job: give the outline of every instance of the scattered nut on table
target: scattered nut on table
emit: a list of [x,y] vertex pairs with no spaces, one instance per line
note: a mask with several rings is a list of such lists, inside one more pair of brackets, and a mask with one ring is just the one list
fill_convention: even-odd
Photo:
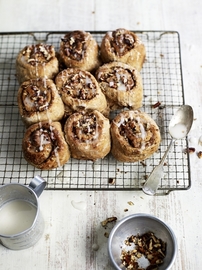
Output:
[[104,227],[106,227],[108,223],[109,223],[113,222],[117,220],[117,217],[110,217],[101,222],[101,225]]
[[201,160],[202,156],[202,151],[199,151],[197,154],[198,158],[200,158]]
[[184,154],[190,153],[190,154],[195,152],[195,148],[194,147],[191,147],[184,149]]

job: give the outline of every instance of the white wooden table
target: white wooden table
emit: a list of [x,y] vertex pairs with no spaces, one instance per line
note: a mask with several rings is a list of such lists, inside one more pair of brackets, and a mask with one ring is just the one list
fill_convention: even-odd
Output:
[[[98,270],[111,269],[107,255],[107,238],[103,235],[106,231],[99,223],[110,216],[115,216],[119,219],[129,214],[141,212],[152,214],[162,219],[170,225],[175,232],[178,242],[178,255],[172,270],[186,270],[201,269],[202,261],[201,251],[202,247],[202,232],[201,228],[202,220],[202,180],[202,161],[194,153],[191,157],[191,170],[192,188],[187,191],[175,191],[166,196],[148,196],[139,191],[115,191],[46,191],[40,196],[41,207],[45,220],[45,231],[41,240],[32,248],[21,251],[12,251],[0,246],[0,269],[5,270],[20,269],[24,270],[41,269],[65,269],[69,270],[86,269]],[[119,0],[103,1],[90,0],[82,1],[48,0],[42,1],[8,0],[0,2],[0,32],[19,31],[58,30],[113,30],[120,27],[135,30],[174,30],[179,31],[181,39],[182,61],[185,95],[185,102],[193,107],[195,119],[191,132],[189,136],[193,147],[200,148],[197,141],[202,134],[202,32],[201,28],[202,22],[202,4],[201,0],[176,1],[172,0],[141,0]],[[80,210],[73,206],[72,202],[76,203],[80,202]],[[98,251],[94,250],[95,245],[99,246]],[[132,201],[135,205],[129,205],[128,201]],[[123,211],[127,208],[128,212]]]

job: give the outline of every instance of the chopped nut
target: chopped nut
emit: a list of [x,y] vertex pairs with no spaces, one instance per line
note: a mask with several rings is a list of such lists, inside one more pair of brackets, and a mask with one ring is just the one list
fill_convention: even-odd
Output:
[[164,262],[160,259],[158,259],[157,261],[156,259],[156,264],[162,264]]
[[167,106],[164,105],[160,105],[159,108],[160,109],[162,110],[163,109]]
[[114,184],[115,184],[116,179],[114,178],[109,178],[108,181],[108,183],[113,185]]
[[202,156],[202,151],[199,151],[197,154],[198,158],[200,158],[201,160]]
[[96,86],[94,82],[92,80],[91,76],[83,71],[79,71],[79,73],[73,69],[69,69],[68,72],[69,73],[64,73],[65,77],[66,78],[60,91],[74,98],[82,100],[90,100],[94,98],[98,94],[96,90]]
[[107,232],[105,232],[104,235],[107,239],[109,237],[109,233]]
[[131,201],[126,202],[130,205],[134,205],[135,204]]
[[[156,237],[153,232],[149,232],[139,236],[141,235],[132,235],[125,240],[125,245],[127,246],[131,246],[129,250],[123,249],[122,250],[120,257],[122,265],[123,265],[127,268],[125,269],[130,269],[145,270],[145,268],[140,268],[138,262],[139,259],[143,256],[147,259],[150,264],[146,269],[148,270],[157,269],[159,265],[163,263],[163,260],[165,256],[166,248],[166,243]],[[132,245],[135,247],[131,249]]]
[[110,217],[105,220],[101,222],[101,225],[104,227],[106,227],[107,224],[113,222],[117,220],[117,217]]
[[134,48],[135,44],[138,40],[135,40],[135,38],[129,31],[120,28],[112,32],[108,35],[109,39],[110,39],[111,49],[116,55],[121,56],[125,55],[127,52]]
[[55,55],[54,49],[52,45],[42,44],[35,44],[37,45],[33,45],[27,46],[23,52],[23,54],[26,58],[28,63],[33,66],[37,66],[35,65],[46,63],[50,61]]
[[151,108],[156,108],[160,106],[161,104],[162,103],[158,101],[159,102],[157,102],[151,106],[153,107]]
[[155,126],[151,124],[150,126],[146,121],[145,121],[136,116],[138,113],[136,110],[133,115],[129,115],[129,117],[128,118],[124,118],[124,120],[121,119],[118,129],[120,135],[131,147],[136,148],[141,148],[142,146],[143,141],[142,136],[142,129],[146,130],[145,131],[144,136],[145,146],[149,146],[153,145],[154,141],[154,139],[153,135],[155,132]]
[[152,239],[150,239],[149,246],[149,250],[152,250],[153,248],[153,244]]
[[92,112],[86,113],[81,112],[79,115],[79,119],[78,121],[73,123],[72,129],[74,133],[75,138],[80,140],[82,142],[90,140],[93,140],[97,138],[96,134],[97,126],[97,119],[96,115]]
[[109,85],[110,88],[113,88],[118,90],[122,90],[129,91],[135,87],[136,85],[136,75],[135,71],[127,69],[120,67],[112,67],[110,71],[110,73],[106,73],[104,69],[104,71],[100,71],[98,75],[98,80],[99,82],[103,82]]
[[80,61],[83,59],[85,50],[86,50],[86,43],[87,41],[85,35],[83,31],[72,31],[74,32],[67,33],[61,40],[61,46],[63,49],[66,56],[76,61]]
[[137,258],[141,258],[142,256],[143,255],[139,252],[137,252],[136,255]]
[[142,161],[140,161],[141,165],[144,167],[146,167],[146,163]]
[[190,147],[185,149],[184,148],[184,152],[185,154],[190,153],[190,154],[195,152],[195,148],[194,147]]
[[148,254],[147,256],[148,260],[152,260],[153,259],[153,255],[152,254]]

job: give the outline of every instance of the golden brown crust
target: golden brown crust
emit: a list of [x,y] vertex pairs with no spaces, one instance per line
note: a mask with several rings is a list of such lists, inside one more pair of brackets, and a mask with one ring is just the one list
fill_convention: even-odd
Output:
[[101,55],[103,62],[107,62],[118,61],[125,63],[132,66],[138,70],[139,71],[141,70],[145,59],[146,53],[145,47],[138,36],[133,32],[127,30],[123,28],[119,28],[111,32],[107,32],[104,37],[101,44]]
[[107,102],[105,96],[102,92],[95,78],[90,72],[79,69],[73,68],[67,68],[59,73],[56,78],[55,82],[58,90],[60,94],[65,105],[67,111],[71,111],[73,112],[85,110],[97,110],[101,112],[105,111],[107,107]]
[[114,110],[126,107],[134,110],[140,108],[142,105],[143,94],[143,90],[142,79],[140,73],[134,68],[128,65],[121,62],[112,62],[102,65],[96,72],[96,78],[102,91],[105,95],[107,99],[110,109]]
[[134,162],[147,159],[149,157],[155,152],[157,151],[161,140],[160,132],[158,127],[154,120],[147,114],[138,110],[134,111],[126,111],[122,112],[115,117],[111,124],[112,149],[111,150],[113,156],[118,160],[124,162]]
[[48,122],[42,122],[31,125],[26,131],[22,143],[22,148],[25,160],[30,164],[39,169],[44,170],[50,170],[57,167],[63,166],[70,158],[70,154],[68,146],[64,138],[61,125],[59,122],[52,122],[51,124]]
[[46,78],[53,79],[58,72],[59,72],[59,68],[58,59],[56,58],[54,46],[45,44],[40,43],[40,44],[33,45],[29,45],[22,49],[19,53],[16,59],[16,72],[17,78],[20,84],[25,81],[30,79],[41,78]]
[[111,145],[110,134],[110,127],[109,120],[103,116],[100,112],[96,111],[91,112],[81,112],[75,113],[68,118],[65,124],[64,128],[65,138],[69,145],[72,157],[77,159],[81,159],[90,160],[94,161],[98,159],[103,158],[109,153]]
[[61,120],[64,114],[64,105],[60,96],[53,81],[49,79],[45,79],[38,78],[40,79],[34,79],[26,81],[22,83],[18,91],[18,105],[20,114],[24,123],[28,126],[35,123],[42,121],[56,121]]
[[61,39],[60,48],[59,55],[60,53],[60,60],[64,63],[66,67],[72,67],[79,68],[83,70],[91,71],[91,72],[97,68],[100,64],[99,55],[99,51],[97,42],[89,32],[80,31],[76,30],[78,31],[73,31],[68,33]]

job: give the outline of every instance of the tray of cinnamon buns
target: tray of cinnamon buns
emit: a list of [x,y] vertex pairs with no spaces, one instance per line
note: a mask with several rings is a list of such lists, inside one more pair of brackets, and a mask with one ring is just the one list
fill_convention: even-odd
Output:
[[[93,32],[80,30],[61,32],[7,33],[0,34],[0,101],[2,134],[1,135],[1,161],[0,174],[3,184],[13,180],[25,184],[29,182],[30,177],[39,174],[48,181],[47,189],[75,189],[140,190],[149,174],[160,160],[169,142],[168,123],[176,108],[184,103],[184,98],[180,55],[179,36],[178,32],[145,31],[138,32],[120,28],[111,31]],[[188,147],[187,139],[175,145],[175,150],[169,157],[164,167],[165,173],[159,190],[165,192],[178,189],[188,189],[190,185],[190,179],[189,156],[182,151]]]

